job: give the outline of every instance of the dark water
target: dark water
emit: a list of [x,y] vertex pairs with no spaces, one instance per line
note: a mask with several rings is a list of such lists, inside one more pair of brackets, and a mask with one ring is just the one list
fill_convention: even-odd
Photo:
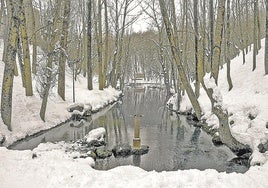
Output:
[[101,170],[105,170],[113,168],[117,166],[126,165],[136,165],[148,171],[154,170],[159,171],[168,171],[182,169],[198,169],[202,170],[210,168],[220,171],[225,171],[230,172],[234,171],[239,172],[245,172],[247,167],[227,162],[236,156],[225,146],[215,147],[211,141],[211,137],[200,129],[188,124],[184,116],[179,116],[168,111],[165,107],[166,99],[165,90],[153,88],[146,87],[138,90],[131,88],[125,88],[123,101],[116,104],[112,107],[105,110],[100,113],[96,114],[82,127],[70,127],[69,123],[63,126],[51,130],[43,134],[24,142],[21,142],[16,145],[12,146],[12,149],[31,149],[37,146],[40,142],[72,141],[83,137],[91,130],[98,127],[104,127],[107,131],[106,140],[108,149],[116,145],[126,143],[131,145],[133,138],[133,114],[139,114],[143,116],[140,121],[140,131],[141,143],[150,147],[149,153],[141,156],[131,156],[124,158],[118,158],[112,157],[105,159],[97,159],[95,168]]

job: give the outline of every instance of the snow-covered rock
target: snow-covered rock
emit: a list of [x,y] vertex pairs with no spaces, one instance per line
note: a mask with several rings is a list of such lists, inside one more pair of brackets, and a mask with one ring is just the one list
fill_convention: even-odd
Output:
[[84,108],[84,104],[80,103],[77,103],[73,104],[69,106],[68,106],[67,110],[68,112],[72,112],[76,111],[83,112]]
[[95,140],[99,141],[101,141],[99,142],[104,141],[105,136],[106,132],[105,128],[101,127],[99,128],[97,128],[92,130],[85,136],[86,142],[90,143],[91,142]]

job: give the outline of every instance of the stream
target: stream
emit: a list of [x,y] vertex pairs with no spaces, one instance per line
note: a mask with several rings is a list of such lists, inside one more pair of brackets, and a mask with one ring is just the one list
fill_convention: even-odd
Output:
[[150,149],[148,153],[140,156],[136,155],[132,155],[128,157],[117,157],[112,156],[105,159],[97,159],[94,168],[100,170],[107,170],[118,166],[127,165],[133,165],[138,166],[148,171],[154,170],[157,171],[171,171],[181,169],[197,169],[201,170],[210,169],[216,169],[217,171],[236,172],[243,173],[247,171],[249,167],[231,162],[231,159],[237,157],[225,146],[214,146],[209,135],[204,132],[201,128],[195,127],[188,123],[185,116],[178,115],[168,110],[165,105],[167,100],[165,90],[161,88],[153,87],[146,85],[138,88],[126,87],[124,91],[124,96],[121,101],[114,104],[93,115],[85,124],[79,127],[73,127],[71,122],[42,133],[33,137],[30,137],[11,146],[11,149],[23,150],[36,148],[39,143],[64,141],[69,142],[82,138],[91,130],[95,128],[102,127],[106,128],[106,135],[105,140],[109,149],[120,144],[132,144],[134,133],[133,127],[135,114],[142,115],[140,119],[140,136],[142,145],[148,145]]

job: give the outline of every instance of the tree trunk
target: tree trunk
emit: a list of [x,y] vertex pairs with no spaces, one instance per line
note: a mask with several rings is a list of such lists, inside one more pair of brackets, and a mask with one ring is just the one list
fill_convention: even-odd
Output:
[[254,3],[254,21],[253,36],[253,70],[252,68],[253,72],[256,68],[256,58],[258,45],[257,26],[257,1],[255,0]]
[[101,6],[102,2],[101,0],[98,0],[98,24],[94,26],[97,27],[98,25],[98,32],[96,32],[97,36],[97,44],[98,60],[98,64],[99,80],[99,90],[103,90],[104,86],[103,85],[103,75],[102,70],[103,65],[102,54],[102,4]]
[[256,14],[257,29],[257,54],[258,52],[261,48],[261,34],[260,23],[259,6],[259,2],[260,1],[256,0],[255,1],[257,5],[256,6],[257,10],[256,8],[257,16]]
[[92,33],[91,35],[92,29],[92,18],[91,20],[92,14],[92,0],[88,0],[88,16],[87,33],[87,86],[88,90],[92,90],[93,89],[92,74],[92,47],[91,49],[92,43]]
[[226,61],[227,67],[227,79],[229,87],[229,92],[233,87],[233,86],[230,73],[230,59],[231,43],[230,39],[231,35],[230,20],[230,0],[227,0],[227,19],[226,34],[227,50],[227,55],[226,53],[227,59],[226,57],[227,63]]
[[7,15],[6,28],[4,30],[4,47],[3,51],[2,60],[4,62],[6,62],[7,58],[7,54],[8,42],[9,30],[11,23],[11,19],[8,18],[9,14],[8,16],[8,12],[11,12],[10,8],[9,3],[6,2]]
[[64,6],[63,21],[62,28],[62,32],[61,36],[60,43],[62,49],[60,54],[59,65],[58,85],[58,93],[60,97],[64,100],[65,100],[65,72],[66,60],[67,60],[66,56],[67,46],[68,30],[70,15],[70,0],[65,0]]
[[212,88],[207,88],[203,81],[202,84],[202,85],[206,92],[211,102],[212,106],[212,111],[217,117],[219,121],[219,129],[218,127],[219,134],[221,141],[233,151],[236,155],[240,156],[246,152],[251,152],[251,150],[249,147],[249,146],[242,144],[235,139],[232,135],[230,129],[227,111],[223,110],[221,106],[219,105],[217,100],[214,96],[213,94],[214,92]]
[[18,36],[17,49],[17,56],[21,72],[22,84],[24,88],[25,86],[25,73],[23,61],[23,52],[21,44],[19,37]]
[[109,32],[108,17],[108,13],[107,0],[104,0],[104,4],[105,16],[105,45],[104,54],[103,71],[103,86],[107,85],[105,84],[107,79],[107,68],[108,64],[109,48]]
[[206,34],[207,36],[206,29],[206,21],[207,23],[206,14],[206,0],[204,0],[203,3],[203,23],[202,38],[202,57],[200,59],[202,63],[201,66],[201,70],[200,75],[201,73],[200,77],[202,78],[202,81],[205,74],[206,70],[205,72],[206,58]]
[[112,87],[114,87],[115,88],[117,83],[116,76],[118,57],[119,45],[119,15],[118,0],[115,0],[115,19],[114,17],[115,23],[115,40],[114,38],[115,42],[114,47],[115,48],[113,56],[112,69],[110,77],[111,75],[111,83]]
[[198,40],[199,40],[198,23],[198,0],[194,0],[193,2],[194,20],[194,39],[195,57],[195,94],[197,98],[199,97],[200,89],[200,82],[199,77],[200,79],[199,72],[199,64],[201,63],[199,59],[199,51],[198,47],[199,45]]
[[[82,33],[81,31],[82,37],[81,36],[82,43],[81,41],[82,47],[81,55],[82,61],[82,71],[83,77],[86,77],[87,73],[87,42],[87,28],[86,30],[87,24],[87,19],[85,15],[86,15],[86,7],[84,1],[85,0],[79,0],[79,4],[82,17]],[[86,4],[87,6],[87,3]]]
[[266,0],[266,31],[265,46],[265,57],[264,62],[265,60],[264,64],[265,70],[265,74],[268,74],[268,3]]
[[[244,65],[245,63],[245,54],[246,56],[245,52],[244,39],[244,34],[242,34],[246,32],[243,31],[242,24],[242,20],[241,16],[242,17],[241,15],[243,15],[243,13],[241,9],[241,5],[240,0],[237,0],[236,4],[237,10],[236,9],[238,16],[238,22],[240,34],[240,41],[239,39],[240,43],[239,41],[240,45],[240,50],[242,50],[243,62]],[[229,16],[229,21],[230,19],[230,14]]]
[[123,48],[123,41],[124,43],[123,39],[125,32],[125,27],[126,29],[125,23],[126,25],[126,19],[128,12],[128,7],[130,3],[128,2],[132,2],[129,0],[125,0],[124,7],[122,22],[121,32],[119,36],[119,41],[118,46],[119,44],[117,56],[116,71],[116,83],[119,80],[123,80],[121,79],[122,75],[122,64]]
[[[163,42],[164,44],[163,37],[164,39],[163,30],[163,26],[159,25],[157,25],[158,31],[158,59],[162,69],[164,78],[164,83],[166,88],[167,94],[167,96],[169,96],[171,95],[169,79],[169,75],[167,67],[165,62],[164,53],[164,49]],[[174,18],[173,8],[172,10],[172,20],[176,21],[175,16]],[[176,28],[176,24],[174,24],[173,27]],[[173,0],[171,2],[172,4]],[[176,37],[175,35],[174,37]]]
[[28,0],[27,3],[29,3],[31,19],[29,20],[31,21],[30,25],[32,25],[32,27],[33,33],[31,39],[32,37],[31,42],[33,47],[32,58],[32,73],[35,74],[36,74],[37,70],[37,42],[36,25],[35,21],[34,8],[32,2],[32,0]]
[[246,23],[246,32],[245,36],[246,34],[245,44],[246,50],[246,54],[248,54],[248,49],[250,44],[249,43],[249,35],[248,33],[250,32],[249,25],[249,5],[248,7],[249,2],[248,1],[250,0],[246,0],[245,5],[246,3],[246,21],[245,19]]
[[18,35],[18,30],[19,26],[18,19],[17,15],[16,15],[14,6],[15,2],[12,0],[8,0],[7,3],[9,7],[8,12],[8,18],[10,21],[7,48],[7,58],[5,62],[5,65],[3,79],[2,87],[1,104],[1,115],[3,122],[7,126],[10,131],[12,130],[11,126],[12,106],[13,81],[14,75],[14,68],[15,64],[17,47]]
[[213,59],[214,43],[214,13],[213,0],[209,0],[209,22],[210,30],[209,34],[210,32],[210,38],[209,36],[210,40],[209,42],[210,48],[210,57],[209,55],[210,61],[209,61],[210,63],[210,71],[212,71],[213,67]]
[[29,45],[27,32],[26,27],[25,7],[25,4],[24,0],[19,0],[19,11],[20,31],[20,40],[22,44],[23,54],[24,68],[25,82],[26,96],[31,96],[33,95],[32,84],[31,67],[30,58]]
[[0,29],[1,31],[2,24],[2,20],[4,12],[4,7],[5,9],[4,4],[4,0],[1,0],[1,4],[0,13]]
[[218,80],[219,69],[220,61],[221,49],[222,41],[223,27],[224,21],[225,3],[227,1],[223,0],[219,0],[218,5],[218,9],[216,25],[215,32],[215,46],[213,51],[212,68],[212,76],[215,80],[217,86]]

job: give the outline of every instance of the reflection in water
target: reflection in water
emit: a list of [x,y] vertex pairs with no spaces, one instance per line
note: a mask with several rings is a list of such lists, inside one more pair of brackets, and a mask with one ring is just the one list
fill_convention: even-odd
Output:
[[141,155],[133,155],[133,164],[136,166],[140,166],[141,162]]
[[201,132],[201,128],[197,127],[196,127],[192,135],[191,139],[191,143],[195,146],[199,145],[198,144],[198,140]]
[[84,123],[85,125],[78,128],[72,127],[68,124],[54,129],[27,142],[22,142],[12,148],[19,149],[32,148],[37,146],[42,141],[59,141],[63,140],[68,141],[76,140],[83,137],[91,130],[98,127],[104,127],[107,131],[106,137],[107,147],[110,149],[116,145],[126,143],[132,146],[133,134],[134,136],[133,117],[134,114],[140,114],[144,116],[140,118],[140,130],[141,144],[150,146],[149,153],[141,156],[130,156],[126,158],[116,158],[112,157],[102,160],[97,160],[94,168],[102,170],[110,169],[122,165],[136,165],[146,170],[167,171],[172,170],[196,168],[202,170],[209,168],[215,169],[219,171],[225,171],[225,170],[242,172],[248,169],[241,167],[237,168],[229,167],[227,161],[236,156],[226,147],[216,147],[212,144],[210,136],[203,132],[200,128],[196,128],[186,122],[186,118],[171,112],[166,109],[166,99],[165,90],[157,89],[147,88],[141,92],[134,92],[134,88],[125,88],[123,101],[116,104],[111,108],[94,115],[90,121]]
[[[108,147],[111,148],[117,144],[122,144],[127,143],[132,145],[133,133],[133,114],[140,114],[144,116],[140,119],[141,140],[143,145],[149,145],[150,148],[149,153],[142,156],[132,156],[125,158],[116,158],[112,157],[104,160],[97,160],[95,168],[102,170],[110,169],[122,165],[135,165],[149,171],[154,170],[159,171],[196,168],[202,170],[209,168],[213,168],[224,172],[227,168],[227,161],[234,157],[233,153],[227,148],[225,146],[216,148],[212,143],[210,137],[199,128],[196,128],[188,124],[184,116],[179,117],[178,115],[167,110],[165,105],[166,99],[164,90],[158,89],[146,89],[144,93],[140,92],[136,93],[133,88],[126,88],[123,103],[115,106],[112,110],[113,111],[121,116],[122,121],[112,124],[106,123],[114,128],[114,132],[109,132],[109,136],[107,138]],[[114,122],[119,118],[114,115]],[[94,127],[99,122],[93,121]],[[123,138],[119,133],[119,132],[123,134]],[[124,131],[122,131],[122,127],[124,127]],[[113,138],[117,138],[116,142]]]

